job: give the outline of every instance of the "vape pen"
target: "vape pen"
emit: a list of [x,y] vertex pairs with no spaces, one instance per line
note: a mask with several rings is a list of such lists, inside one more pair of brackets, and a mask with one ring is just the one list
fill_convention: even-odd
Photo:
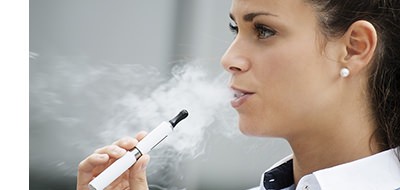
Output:
[[160,124],[140,141],[132,150],[126,152],[126,154],[117,160],[107,168],[89,183],[89,188],[92,190],[102,190],[110,184],[130,167],[144,154],[148,153],[150,151],[168,136],[170,132],[172,132],[174,128],[180,121],[184,119],[188,116],[188,112],[186,110],[182,110],[177,116],[167,122],[165,121]]

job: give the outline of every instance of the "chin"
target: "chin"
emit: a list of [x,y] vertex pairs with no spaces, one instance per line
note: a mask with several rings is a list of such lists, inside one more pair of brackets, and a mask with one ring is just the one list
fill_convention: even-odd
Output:
[[[259,122],[250,122],[254,120],[248,120],[241,118],[239,120],[239,129],[241,133],[247,136],[264,137],[282,137],[284,136],[284,132],[283,128],[277,128],[276,126],[272,125],[262,124]],[[266,121],[262,123],[269,123]]]
[[259,128],[253,124],[247,122],[243,122],[241,119],[239,122],[239,129],[241,132],[243,134],[247,136],[262,136],[264,135],[260,134],[260,131],[256,130]]

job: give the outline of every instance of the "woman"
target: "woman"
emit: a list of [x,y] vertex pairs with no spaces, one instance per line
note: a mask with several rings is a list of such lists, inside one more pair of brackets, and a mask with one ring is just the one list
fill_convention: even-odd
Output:
[[[293,151],[293,155],[283,160],[263,173],[259,189],[400,189],[400,164],[398,152],[400,139],[400,0],[278,0],[233,0],[230,15],[232,19],[230,26],[236,37],[222,59],[222,65],[232,76],[230,84],[236,95],[231,105],[238,111],[240,130],[247,135],[267,137],[281,137],[288,141]],[[135,146],[137,139],[123,139],[112,145],[98,150],[80,163],[78,175],[78,189],[87,189],[88,182],[102,170],[113,159],[120,157],[126,150]],[[148,156],[145,156],[114,184],[133,189],[147,189],[144,166],[148,161]],[[139,134],[137,140],[142,138],[144,134]]]

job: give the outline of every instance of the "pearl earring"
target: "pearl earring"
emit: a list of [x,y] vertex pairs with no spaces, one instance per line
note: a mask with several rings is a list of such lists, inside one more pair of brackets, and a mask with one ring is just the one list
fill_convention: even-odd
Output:
[[344,78],[348,77],[350,74],[350,70],[347,68],[342,68],[340,71],[340,76]]

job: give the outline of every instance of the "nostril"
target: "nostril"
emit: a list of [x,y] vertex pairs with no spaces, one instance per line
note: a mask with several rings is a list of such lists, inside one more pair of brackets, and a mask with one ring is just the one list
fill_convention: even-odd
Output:
[[239,72],[243,70],[238,67],[232,66],[231,67],[230,65],[229,70],[233,72]]

